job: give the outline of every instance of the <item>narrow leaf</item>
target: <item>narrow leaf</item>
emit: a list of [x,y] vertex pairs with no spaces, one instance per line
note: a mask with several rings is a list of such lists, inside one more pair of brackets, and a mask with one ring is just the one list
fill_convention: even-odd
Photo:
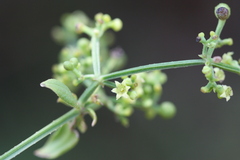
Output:
[[62,100],[60,101],[66,102],[64,103],[70,106],[75,107],[77,106],[77,99],[67,86],[61,82],[55,79],[49,79],[45,81],[40,84],[41,87],[45,87],[50,89],[58,95],[58,97]]
[[60,156],[65,153],[71,149],[76,145],[79,140],[79,135],[77,131],[70,128],[68,124],[65,124],[53,134],[51,135],[43,147],[39,149],[34,152],[35,155],[41,158],[50,159],[54,159]]

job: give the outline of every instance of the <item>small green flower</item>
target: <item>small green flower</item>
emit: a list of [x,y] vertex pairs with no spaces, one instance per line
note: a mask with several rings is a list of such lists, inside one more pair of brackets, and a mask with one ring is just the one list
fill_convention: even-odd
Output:
[[218,68],[214,68],[214,75],[216,79],[216,81],[220,81],[220,82],[224,81],[225,77],[224,71],[223,70]]
[[230,97],[233,96],[233,91],[231,87],[230,86],[222,85],[218,85],[218,86],[215,91],[217,92],[218,98],[222,99],[220,98],[226,98],[226,101],[230,100]]
[[223,85],[223,92],[220,96],[220,97],[225,98],[226,98],[226,102],[227,101],[231,98],[229,97],[233,95],[233,91],[231,87],[229,86]]
[[129,95],[127,94],[129,89],[131,88],[124,83],[120,83],[117,81],[115,81],[116,88],[113,88],[111,91],[114,93],[116,93],[116,98],[117,100],[122,97],[127,98],[129,98]]

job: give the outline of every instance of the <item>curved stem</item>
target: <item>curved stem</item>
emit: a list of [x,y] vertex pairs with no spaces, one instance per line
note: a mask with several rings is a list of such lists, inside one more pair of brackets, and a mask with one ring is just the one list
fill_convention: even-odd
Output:
[[123,76],[127,76],[129,75],[138,73],[143,72],[155,70],[161,70],[168,69],[179,68],[192,66],[203,65],[205,64],[205,61],[201,59],[197,59],[193,60],[183,60],[179,61],[165,62],[152,64],[136,67],[119,71],[104,75],[101,76],[103,80],[109,80],[118,78]]

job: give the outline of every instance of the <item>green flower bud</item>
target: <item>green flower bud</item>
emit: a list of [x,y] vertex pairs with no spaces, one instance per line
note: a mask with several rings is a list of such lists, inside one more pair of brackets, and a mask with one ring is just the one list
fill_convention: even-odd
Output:
[[104,22],[108,23],[109,21],[110,23],[111,19],[110,15],[106,14],[104,14],[102,18]]
[[210,35],[211,37],[215,35],[215,32],[214,31],[210,31]]
[[131,100],[136,100],[138,96],[137,92],[135,91],[131,91],[129,94],[129,96]]
[[201,87],[201,89],[200,89],[202,93],[210,93],[212,91],[212,87],[204,86],[205,87]]
[[175,116],[176,112],[176,108],[174,104],[170,102],[163,102],[160,106],[159,111],[160,112],[158,112],[161,117],[165,119],[169,119]]
[[125,78],[122,83],[128,86],[131,86],[133,84],[131,79],[129,78]]
[[133,112],[133,108],[128,106],[124,106],[121,104],[116,104],[115,109],[115,113],[122,116],[130,116]]
[[112,21],[111,22],[110,26],[115,32],[116,30],[116,32],[121,30],[123,26],[123,25],[122,21],[118,18],[117,18]]
[[96,22],[101,23],[103,23],[103,13],[99,13],[97,14],[96,14],[94,18]]
[[153,106],[153,100],[149,98],[147,99],[145,99],[142,104],[144,108],[145,107],[148,108]]
[[75,28],[76,28],[76,32],[79,34],[81,34],[83,32],[84,28],[85,25],[82,23],[78,23]]
[[227,52],[229,53],[224,53],[222,57],[222,61],[220,62],[227,64],[231,65],[231,64],[233,60],[232,55],[235,53],[231,52]]
[[85,51],[89,48],[90,42],[87,38],[80,38],[77,43],[77,46],[81,49]]
[[144,85],[144,89],[143,87],[145,93],[148,94],[152,93],[153,89],[152,91],[152,86],[150,85]]
[[69,61],[65,61],[63,64],[64,68],[69,71],[72,71],[74,69],[74,65]]
[[206,66],[204,66],[202,70],[202,73],[205,74],[206,79],[207,78],[211,78],[212,74],[212,67]]
[[135,74],[133,75],[131,75],[131,80],[134,81],[137,79],[137,75]]
[[214,68],[214,75],[216,79],[216,81],[220,81],[220,82],[224,81],[225,77],[224,71],[223,70],[218,68]]
[[226,4],[225,3],[221,3],[219,4],[215,7],[215,11],[214,12],[216,17],[220,20],[226,20],[230,17],[231,13],[230,7]]
[[204,36],[206,35],[202,32],[200,32],[196,38],[196,42],[205,42],[206,40]]
[[75,68],[77,67],[79,63],[78,64],[78,59],[74,57],[72,58],[71,58],[69,62],[73,65],[74,69]]

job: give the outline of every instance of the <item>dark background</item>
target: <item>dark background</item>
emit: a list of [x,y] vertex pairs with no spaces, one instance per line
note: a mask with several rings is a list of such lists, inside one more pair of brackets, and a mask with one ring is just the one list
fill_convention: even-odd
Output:
[[[199,1],[189,0],[153,0],[131,1],[124,0],[120,1],[102,0],[97,1],[89,0],[41,0],[36,1],[28,0],[0,0],[0,62],[1,66],[0,101],[0,155],[69,110],[70,108],[56,103],[56,96],[49,90],[41,88],[38,84],[52,76],[51,65],[57,62],[57,56],[61,47],[53,42],[50,35],[52,27],[60,24],[59,19],[62,14],[80,9],[87,13],[91,18],[98,12],[109,13],[113,18],[120,17],[124,23],[123,31],[117,33],[116,45],[122,46],[129,57],[127,68],[145,64],[175,60],[196,59],[201,52],[202,45],[195,42],[196,35],[203,30],[207,36],[210,30],[215,30],[217,20],[213,14],[213,8],[222,1],[214,0],[203,0]],[[229,73],[224,83],[233,87],[234,95],[228,103],[217,98],[215,94],[203,94],[198,90],[207,83],[201,71],[201,66],[182,69],[166,70],[169,80],[164,86],[164,94],[161,100],[168,100],[174,102],[177,107],[178,112],[175,118],[171,120],[164,120],[158,117],[150,121],[146,120],[142,112],[135,112],[130,119],[130,127],[126,129],[116,122],[112,113],[105,109],[98,111],[99,120],[96,126],[88,130],[86,134],[82,134],[80,142],[73,150],[63,156],[58,160],[92,160],[97,159],[106,160],[215,160],[238,159],[240,150],[240,105],[240,91],[239,76]],[[215,50],[215,55],[221,55],[228,51],[235,51],[234,57],[238,60],[240,47],[239,1],[225,1],[232,8],[232,14],[223,31],[221,38],[233,37],[235,46]],[[14,159],[19,160],[34,160],[40,159],[33,156],[33,151],[43,145],[46,139],[44,139]]]

